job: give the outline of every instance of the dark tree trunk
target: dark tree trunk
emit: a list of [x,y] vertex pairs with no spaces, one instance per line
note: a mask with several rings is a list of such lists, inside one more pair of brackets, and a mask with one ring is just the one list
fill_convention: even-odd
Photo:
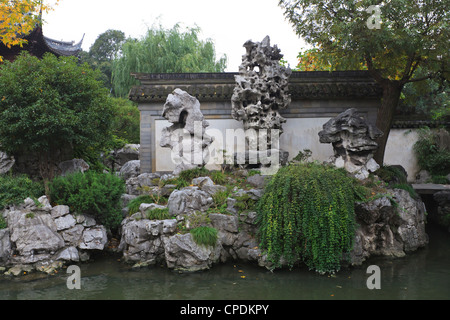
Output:
[[385,79],[381,82],[383,93],[381,105],[377,113],[377,119],[376,124],[377,128],[383,132],[383,135],[377,139],[378,149],[374,156],[374,158],[379,165],[383,164],[386,145],[392,124],[396,108],[398,104],[400,96],[403,86],[403,84],[398,81],[393,81]]
[[42,152],[38,154],[39,167],[41,178],[42,178],[44,183],[45,193],[50,202],[51,201],[50,196],[49,183],[54,179],[57,168],[57,165],[56,165],[54,160],[51,155],[55,153],[53,153],[48,151],[42,151]]

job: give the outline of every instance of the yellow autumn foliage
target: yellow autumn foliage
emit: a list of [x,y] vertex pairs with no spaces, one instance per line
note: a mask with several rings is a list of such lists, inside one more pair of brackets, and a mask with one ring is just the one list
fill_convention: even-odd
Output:
[[[0,42],[9,48],[18,45],[22,47],[27,41],[22,37],[30,32],[31,32],[39,21],[39,12],[47,12],[52,10],[52,6],[44,4],[42,0],[0,0]],[[55,0],[54,6],[55,4],[56,6],[59,0]],[[0,55],[0,62],[2,61]]]

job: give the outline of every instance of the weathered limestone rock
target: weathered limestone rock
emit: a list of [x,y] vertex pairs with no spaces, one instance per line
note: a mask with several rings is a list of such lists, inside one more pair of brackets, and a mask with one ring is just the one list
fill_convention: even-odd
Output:
[[279,63],[283,56],[277,46],[270,46],[270,36],[266,36],[262,42],[254,42],[250,40],[245,43],[246,53],[242,58],[242,62],[239,68],[239,75],[235,76],[236,85],[231,99],[232,107],[232,117],[236,120],[243,122],[248,148],[245,154],[235,154],[235,164],[244,165],[258,165],[264,168],[269,164],[277,166],[286,164],[288,153],[279,149],[279,136],[283,131],[281,125],[287,121],[280,115],[279,110],[287,108],[292,100],[288,90],[288,81],[292,71]]
[[55,219],[66,215],[69,214],[70,210],[69,206],[63,205],[57,205],[51,209],[51,217]]
[[106,228],[101,225],[94,227],[86,228],[83,232],[82,237],[80,241],[79,248],[87,250],[103,250],[107,243],[107,239]]
[[267,182],[265,177],[260,175],[261,174],[255,174],[251,176],[250,176],[246,179],[249,184],[257,188],[263,189],[265,186]]
[[10,233],[8,228],[4,229],[0,229],[0,265],[5,262],[8,261],[11,255],[12,250],[11,248]]
[[239,121],[243,121],[244,125],[244,129],[279,129],[282,133],[282,124],[287,121],[279,114],[279,110],[287,108],[291,101],[291,98],[288,92],[288,81],[291,74],[291,70],[282,66],[279,62],[283,56],[277,46],[271,46],[269,36],[266,36],[262,42],[253,42],[250,40],[245,43],[246,53],[242,58],[242,63],[239,68],[239,75],[235,76],[236,86],[233,93],[232,100],[232,117]]
[[152,265],[163,260],[164,254],[163,245],[159,234],[164,231],[164,222],[160,223],[152,223],[149,219],[136,220],[132,217],[126,219],[122,222],[121,241],[119,246],[119,250],[123,251],[124,261],[138,263],[144,262],[148,265]]
[[217,243],[215,247],[211,246],[201,246],[195,243],[190,233],[185,234],[177,234],[170,237],[164,237],[164,249],[167,266],[172,269],[179,271],[189,271],[189,272],[209,269],[212,265],[214,263],[218,262],[220,257],[221,245],[219,241]]
[[129,178],[136,177],[140,174],[140,161],[138,160],[131,160],[124,164],[121,169],[119,173],[119,176],[123,178],[126,182]]
[[192,187],[186,187],[179,190],[174,190],[170,195],[167,206],[169,210],[169,213],[176,216],[182,214],[187,214],[194,211],[205,211],[212,205],[213,201],[212,197],[207,192],[200,190],[198,187],[194,186]]
[[425,170],[421,170],[416,174],[415,179],[415,183],[420,184],[430,183],[431,179],[431,176],[429,172]]
[[112,171],[120,171],[121,167],[126,163],[133,160],[139,160],[140,144],[127,144],[122,148],[117,150],[113,150],[108,154],[104,158],[103,162],[107,167],[112,169]]
[[63,205],[52,207],[45,196],[38,198],[38,203],[29,198],[25,199],[22,204],[5,210],[3,214],[7,222],[7,228],[0,230],[0,267],[5,266],[11,267],[7,274],[20,274],[20,271],[33,270],[51,272],[66,261],[87,261],[89,250],[103,250],[107,242],[106,230],[104,226],[98,225],[92,217],[79,214],[74,217],[70,212],[70,207]]
[[0,152],[0,175],[9,172],[14,165],[15,164],[15,160],[13,156],[9,156],[5,153],[1,151]]
[[203,191],[207,193],[211,196],[218,192],[221,192],[226,191],[226,187],[220,185],[216,185],[211,179],[210,177],[197,177],[199,178],[194,178],[192,181],[192,185],[197,186]]
[[148,210],[158,209],[162,209],[166,208],[166,206],[160,205],[153,203],[142,203],[139,208],[139,210],[141,213],[145,213]]
[[[135,177],[135,173],[132,173],[131,177],[126,180],[126,184],[127,194],[132,195],[140,195],[144,193],[148,192],[155,187],[158,187],[158,183],[154,183],[160,179],[160,175],[157,173],[145,173],[139,174]],[[138,170],[141,168],[135,168]]]
[[83,225],[79,224],[77,224],[74,226],[66,230],[61,231],[60,233],[64,240],[66,244],[72,245],[76,247],[79,245],[84,229]]
[[84,172],[88,170],[89,169],[89,165],[82,159],[73,159],[71,160],[65,161],[58,164],[58,167],[62,176],[64,176],[71,173],[78,172]]
[[205,165],[208,161],[209,157],[209,153],[208,146],[213,142],[213,138],[209,136],[205,133],[205,128],[209,126],[208,122],[204,120],[204,117],[200,109],[200,104],[198,100],[181,89],[176,89],[168,96],[164,106],[162,116],[168,120],[172,125],[163,129],[159,146],[171,148],[172,152],[172,159],[176,166],[174,172],[175,176],[184,170],[190,169]]
[[72,247],[68,247],[62,250],[56,255],[55,259],[58,260],[72,261],[76,262],[80,261],[80,259],[78,251],[74,246],[70,246]]
[[72,215],[68,214],[67,215],[57,218],[54,221],[56,225],[57,229],[57,231],[65,230],[71,228],[75,226],[76,222],[75,218]]
[[331,160],[336,166],[345,168],[348,172],[352,173],[359,179],[364,179],[368,177],[370,172],[376,171],[379,166],[372,157],[379,145],[374,140],[383,134],[383,133],[370,123],[353,108],[351,108],[340,114],[323,125],[323,130],[319,132],[319,139],[321,143],[332,143],[334,151],[334,156]]
[[390,199],[386,197],[376,199],[370,202],[358,204],[355,209],[356,217],[356,221],[359,226],[356,231],[354,248],[350,255],[352,265],[359,265],[369,257],[383,255],[383,256],[402,257],[408,252],[414,251],[428,243],[428,237],[425,231],[425,206],[421,200],[414,200],[407,191],[399,189],[394,189],[390,191],[393,195],[393,200],[397,203],[397,207],[392,204]]
[[45,250],[50,252],[54,252],[60,249],[64,246],[64,240],[57,232],[57,227],[50,214],[20,211],[13,211],[8,213],[8,226],[11,233],[10,238],[11,242],[15,243],[15,249],[20,256],[28,256],[32,254],[36,251],[40,251]]

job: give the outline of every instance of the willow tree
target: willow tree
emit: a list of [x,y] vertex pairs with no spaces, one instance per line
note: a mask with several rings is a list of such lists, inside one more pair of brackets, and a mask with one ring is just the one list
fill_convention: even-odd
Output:
[[[448,39],[450,38],[449,15],[450,0],[421,0],[417,1],[397,0],[384,1],[372,0],[351,1],[347,0],[280,0],[279,4],[284,10],[285,16],[293,25],[297,34],[316,49],[314,53],[323,63],[331,65],[338,61],[343,66],[360,66],[366,68],[380,85],[383,91],[381,105],[378,110],[376,126],[385,134],[378,139],[379,148],[375,158],[378,163],[382,164],[387,140],[402,90],[406,84],[444,75],[448,80]],[[428,73],[419,76],[416,71],[420,67]]]
[[119,96],[125,96],[131,87],[136,84],[136,80],[130,76],[130,73],[138,72],[147,73],[177,73],[200,72],[223,72],[226,66],[226,57],[224,56],[217,60],[214,44],[212,40],[208,39],[204,41],[199,38],[200,29],[196,27],[187,28],[184,32],[177,23],[172,29],[165,29],[160,26],[149,29],[144,37],[139,40],[133,39],[129,39],[122,45],[122,54],[120,58],[115,60],[112,69],[112,80],[115,93]]

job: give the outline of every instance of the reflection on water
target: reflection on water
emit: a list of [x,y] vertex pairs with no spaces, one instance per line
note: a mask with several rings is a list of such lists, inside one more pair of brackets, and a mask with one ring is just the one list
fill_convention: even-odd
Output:
[[[226,264],[216,265],[210,270],[198,273],[180,274],[161,267],[154,267],[135,270],[131,270],[115,257],[99,257],[94,261],[87,264],[81,264],[81,290],[69,290],[66,285],[67,274],[62,269],[57,275],[51,276],[33,274],[14,279],[0,275],[0,299],[8,300],[73,299],[106,299],[129,300],[133,299],[170,300],[238,300],[243,299],[250,300],[346,299],[450,299],[450,234],[429,226],[430,242],[428,246],[404,258],[393,259],[374,258],[361,267],[341,270],[336,276],[322,276],[304,269],[268,271],[255,265],[245,264]],[[381,290],[369,290],[366,285],[367,278],[371,275],[366,273],[367,265],[377,264],[381,270]]]

